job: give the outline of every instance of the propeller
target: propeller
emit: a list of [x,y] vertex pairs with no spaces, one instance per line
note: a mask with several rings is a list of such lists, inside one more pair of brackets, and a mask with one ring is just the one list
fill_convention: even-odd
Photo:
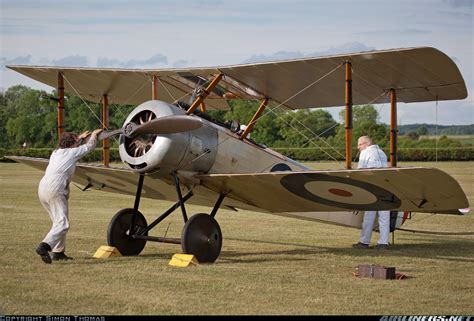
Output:
[[172,115],[174,116],[169,116],[158,118],[151,120],[151,116],[146,119],[139,118],[140,125],[132,121],[126,124],[123,128],[103,131],[99,134],[98,139],[101,140],[117,135],[122,134],[129,138],[133,138],[140,135],[149,134],[155,135],[176,133],[189,131],[197,129],[203,126],[202,120],[196,117],[185,115]]

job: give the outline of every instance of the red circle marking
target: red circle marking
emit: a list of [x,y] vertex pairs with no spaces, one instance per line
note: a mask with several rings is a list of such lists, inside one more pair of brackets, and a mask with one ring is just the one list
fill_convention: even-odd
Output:
[[345,197],[350,197],[354,195],[352,193],[348,191],[335,188],[330,188],[332,189],[327,190],[331,193],[338,196]]

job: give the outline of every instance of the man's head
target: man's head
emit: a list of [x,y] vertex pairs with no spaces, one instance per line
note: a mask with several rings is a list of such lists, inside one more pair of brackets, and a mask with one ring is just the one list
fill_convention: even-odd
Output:
[[358,143],[357,148],[360,150],[358,151],[362,151],[368,147],[373,144],[373,143],[370,137],[368,136],[362,136],[358,139]]
[[66,148],[70,148],[75,146],[77,142],[77,136],[73,133],[67,132],[63,132],[60,136],[59,140],[58,147],[62,149]]

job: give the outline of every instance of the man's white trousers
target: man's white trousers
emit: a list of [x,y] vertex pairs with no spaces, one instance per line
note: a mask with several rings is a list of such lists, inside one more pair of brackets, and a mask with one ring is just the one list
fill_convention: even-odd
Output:
[[67,197],[64,193],[59,193],[40,188],[38,194],[42,205],[46,210],[51,218],[52,224],[51,229],[42,242],[48,243],[51,247],[53,252],[64,252],[66,240],[66,236],[69,229],[68,210],[68,202]]
[[360,237],[360,242],[366,244],[370,244],[372,233],[374,226],[375,219],[377,212],[378,212],[378,221],[379,231],[380,235],[377,244],[384,244],[388,245],[389,241],[390,227],[390,211],[366,211],[364,217],[362,225],[362,229]]

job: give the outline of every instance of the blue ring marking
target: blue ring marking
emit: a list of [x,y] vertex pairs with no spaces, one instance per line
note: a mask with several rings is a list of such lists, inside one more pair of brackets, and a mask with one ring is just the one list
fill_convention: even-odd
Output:
[[287,164],[283,163],[278,163],[271,168],[270,172],[283,171],[292,171],[292,170]]
[[[281,178],[280,182],[285,189],[305,199],[318,203],[341,208],[355,210],[388,210],[400,207],[401,201],[397,196],[382,188],[372,184],[348,178],[316,173],[299,173],[297,174],[290,174]],[[313,181],[325,181],[342,183],[358,187],[371,193],[378,199],[375,202],[367,204],[355,204],[345,203],[329,200],[318,196],[312,193],[305,188],[306,184]]]

